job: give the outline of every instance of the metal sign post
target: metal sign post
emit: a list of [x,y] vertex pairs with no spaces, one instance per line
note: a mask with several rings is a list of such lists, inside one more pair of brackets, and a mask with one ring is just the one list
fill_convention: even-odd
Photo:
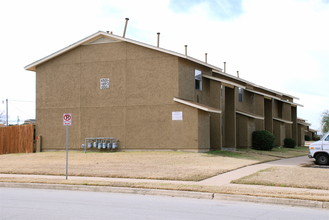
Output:
[[70,113],[66,113],[64,114],[63,115],[63,124],[66,128],[66,181],[68,178],[68,147],[69,135],[69,131],[68,127],[72,125],[72,114]]
[[69,130],[67,124],[66,126],[66,181],[68,178],[68,142]]

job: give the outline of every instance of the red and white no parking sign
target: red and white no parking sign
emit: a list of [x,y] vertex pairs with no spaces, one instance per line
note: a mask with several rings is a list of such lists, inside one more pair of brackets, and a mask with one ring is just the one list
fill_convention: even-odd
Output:
[[63,125],[66,126],[66,179],[68,179],[68,151],[69,135],[69,127],[67,127],[72,125],[72,114],[70,113],[64,113],[63,116]]
[[64,126],[68,126],[72,125],[72,114],[70,113],[64,113],[63,116],[63,124]]

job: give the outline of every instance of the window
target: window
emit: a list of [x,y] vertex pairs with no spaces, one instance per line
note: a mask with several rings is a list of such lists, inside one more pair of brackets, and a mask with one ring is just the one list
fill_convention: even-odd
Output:
[[329,137],[328,135],[325,139],[325,141],[329,141]]
[[243,89],[239,87],[238,90],[238,98],[239,102],[243,102]]
[[195,70],[195,89],[198,90],[202,90],[202,72],[199,70]]

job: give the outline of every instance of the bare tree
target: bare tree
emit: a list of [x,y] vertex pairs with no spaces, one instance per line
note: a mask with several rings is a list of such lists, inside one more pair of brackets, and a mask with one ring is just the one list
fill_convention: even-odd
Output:
[[4,111],[0,112],[0,123],[5,124],[6,118]]
[[322,114],[321,123],[322,132],[323,134],[329,131],[329,110],[325,110]]

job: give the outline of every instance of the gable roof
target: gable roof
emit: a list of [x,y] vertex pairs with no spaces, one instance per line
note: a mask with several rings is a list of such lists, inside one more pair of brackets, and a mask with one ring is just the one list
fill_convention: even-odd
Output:
[[[286,94],[282,93],[260,86],[254,84],[248,81],[243,79],[223,72],[221,68],[215,66],[189,56],[176,52],[158,47],[137,41],[131,39],[118,36],[107,32],[99,31],[95,33],[60,50],[47,56],[28,65],[24,67],[26,71],[27,70],[32,71],[36,71],[36,67],[39,65],[65,53],[81,45],[84,45],[96,43],[121,42],[126,42],[130,43],[161,52],[185,59],[212,69],[212,72],[217,74],[222,75],[239,82],[235,86],[239,85],[244,88],[243,84],[248,85],[262,89],[266,91],[274,93],[280,96],[286,96],[295,99],[299,99],[299,98]],[[203,76],[212,80],[216,80],[217,77]],[[294,103],[293,104],[301,106],[301,105]]]
[[64,53],[69,51],[81,45],[83,45],[94,42],[105,43],[106,39],[108,39],[108,41],[125,42],[131,43],[137,45],[151,49],[155,50],[172,55],[185,59],[186,59],[199,64],[210,68],[214,70],[221,71],[221,68],[211,65],[207,63],[186,55],[169,50],[167,50],[162,48],[147,44],[127,38],[124,38],[114,34],[101,31],[98,32],[87,37],[62,49],[45,57],[30,64],[24,67],[26,71],[27,70],[32,71],[36,71],[36,66],[37,66]]

